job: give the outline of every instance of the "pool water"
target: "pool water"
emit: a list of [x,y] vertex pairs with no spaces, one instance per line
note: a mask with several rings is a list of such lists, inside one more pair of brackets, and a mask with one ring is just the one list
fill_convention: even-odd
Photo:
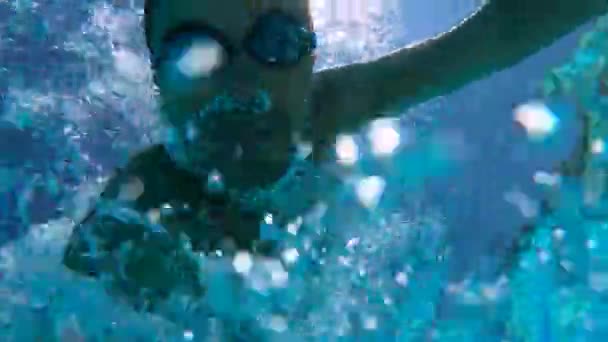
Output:
[[[0,247],[0,341],[281,341],[289,339],[296,341],[603,341],[608,333],[606,297],[608,281],[608,224],[604,219],[604,140],[607,134],[603,113],[608,113],[608,18],[599,21],[584,37],[570,59],[561,66],[547,72],[542,103],[573,102],[587,121],[591,151],[584,155],[585,177],[564,176],[555,182],[544,176],[549,199],[559,199],[551,212],[539,212],[535,226],[527,230],[511,253],[499,251],[489,260],[491,272],[475,272],[455,282],[449,273],[455,255],[443,214],[422,200],[426,180],[445,176],[458,166],[458,145],[424,126],[424,113],[378,123],[360,136],[344,137],[337,153],[353,170],[327,201],[279,230],[269,218],[262,228],[284,241],[282,262],[257,259],[242,254],[231,260],[214,261],[197,255],[209,293],[203,300],[174,295],[153,314],[137,312],[104,291],[105,280],[84,279],[63,269],[59,259],[76,217],[81,217],[112,168],[125,162],[130,152],[159,139],[161,131],[143,36],[140,28],[141,4],[97,1],[86,3],[69,0],[48,4],[20,0],[0,4],[0,43],[0,58],[28,60],[37,55],[45,57],[21,68],[0,66],[0,102],[4,105],[3,121],[33,141],[34,158],[25,158],[26,153],[6,154],[11,163],[1,164],[0,193],[13,192],[13,197],[0,197],[2,219],[9,216],[30,228],[14,232]],[[398,39],[387,31],[396,14],[382,13],[369,17],[371,30],[361,33],[357,45],[340,33],[340,28],[318,25],[322,46],[318,69],[354,61],[365,49],[368,59],[396,48]],[[60,206],[43,220],[32,216],[38,193],[51,193]],[[560,120],[573,113],[555,111]],[[362,152],[353,160],[353,149]]]

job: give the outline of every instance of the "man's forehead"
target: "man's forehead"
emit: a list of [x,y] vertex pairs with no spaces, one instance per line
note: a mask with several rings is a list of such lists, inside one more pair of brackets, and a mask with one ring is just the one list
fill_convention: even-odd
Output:
[[[154,17],[154,33],[162,32],[184,21],[191,22],[201,21],[221,29],[238,30],[250,25],[257,15],[272,9],[278,9],[297,17],[304,21],[310,21],[308,0],[147,0],[149,7],[146,15]],[[146,33],[154,35],[151,31]]]
[[[220,4],[230,5],[235,11],[242,10],[247,10],[255,13],[256,12],[272,9],[281,9],[290,12],[305,14],[309,14],[309,0],[226,0],[222,1],[210,0],[148,0],[146,1],[153,4],[153,6],[157,5],[166,6],[189,7],[193,9],[200,7],[205,8],[220,8],[225,7]],[[218,5],[219,2],[220,6],[208,6],[211,5]]]
[[253,11],[266,10],[272,8],[281,8],[287,10],[308,11],[308,0],[242,0],[247,8]]

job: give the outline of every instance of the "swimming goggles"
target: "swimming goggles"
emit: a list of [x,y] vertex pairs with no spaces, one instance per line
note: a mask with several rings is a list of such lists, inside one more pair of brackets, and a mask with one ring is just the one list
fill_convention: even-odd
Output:
[[298,64],[303,57],[312,55],[317,46],[316,35],[306,25],[295,18],[280,11],[273,10],[262,15],[256,20],[251,29],[239,46],[230,41],[226,36],[216,29],[197,23],[192,23],[183,25],[166,35],[163,41],[162,50],[154,62],[159,64],[184,54],[196,44],[202,42],[214,48],[217,54],[221,56],[220,67],[228,64],[237,54],[244,52],[261,64],[274,67],[290,67]]

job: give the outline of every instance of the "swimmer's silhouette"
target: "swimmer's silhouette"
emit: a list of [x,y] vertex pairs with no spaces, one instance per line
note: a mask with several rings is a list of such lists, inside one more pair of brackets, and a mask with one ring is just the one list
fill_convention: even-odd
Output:
[[194,250],[209,251],[220,249],[229,254],[241,249],[263,254],[272,253],[272,249],[260,241],[259,223],[267,208],[251,204],[251,195],[272,185],[287,172],[299,141],[310,141],[314,149],[309,159],[317,165],[331,157],[330,151],[337,134],[355,130],[370,120],[386,115],[392,109],[403,108],[452,91],[474,80],[514,64],[607,9],[607,0],[492,0],[466,21],[448,32],[418,45],[407,47],[378,59],[313,73],[315,42],[307,0],[221,0],[148,0],[145,9],[145,29],[162,106],[162,116],[173,131],[167,144],[150,148],[134,156],[129,164],[111,179],[96,208],[74,230],[65,252],[64,264],[70,269],[93,276],[112,274],[118,289],[132,299],[146,300],[164,296],[178,288],[197,294],[204,292],[197,280],[197,266],[180,246],[180,233],[188,237]]

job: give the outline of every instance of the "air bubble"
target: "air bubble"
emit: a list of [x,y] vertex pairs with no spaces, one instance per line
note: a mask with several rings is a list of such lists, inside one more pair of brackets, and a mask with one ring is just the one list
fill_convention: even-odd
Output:
[[194,339],[194,333],[190,330],[186,330],[185,332],[184,330],[183,336],[185,341],[193,341]]
[[224,191],[225,190],[225,186],[222,174],[217,170],[214,170],[209,173],[207,181],[207,190],[211,193],[219,193]]
[[338,162],[343,165],[348,165],[346,166],[354,165],[358,161],[359,157],[359,148],[353,136],[347,135],[338,136],[336,143],[336,151]]
[[408,274],[404,272],[400,272],[395,276],[395,280],[399,285],[404,287],[408,285],[409,279]]
[[368,133],[368,138],[371,142],[373,154],[380,157],[392,155],[399,146],[401,138],[396,120],[392,119],[380,119],[373,122],[372,123]]
[[270,318],[269,327],[270,329],[280,333],[280,332],[284,332],[288,329],[287,321],[284,317],[276,315],[274,315]]
[[290,248],[283,251],[282,256],[283,260],[288,264],[292,264],[296,262],[300,255],[299,254],[298,250],[295,248]]
[[547,105],[539,101],[533,101],[517,106],[514,110],[514,119],[524,127],[529,138],[534,141],[541,141],[555,133],[559,126],[560,120]]
[[356,188],[356,193],[361,204],[368,208],[372,208],[376,207],[384,191],[386,184],[385,180],[381,177],[377,176],[371,176],[362,179],[357,183]]
[[253,259],[251,255],[247,252],[238,252],[235,256],[233,260],[233,266],[236,272],[242,274],[248,274],[251,270],[253,266]]

